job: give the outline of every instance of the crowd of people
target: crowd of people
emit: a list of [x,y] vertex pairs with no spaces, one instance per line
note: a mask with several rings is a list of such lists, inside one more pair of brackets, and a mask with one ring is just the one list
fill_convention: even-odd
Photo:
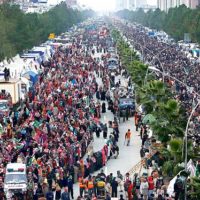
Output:
[[[38,81],[28,93],[20,109],[11,112],[9,117],[2,118],[0,122],[2,128],[0,134],[0,199],[6,198],[3,189],[3,184],[5,176],[5,168],[8,162],[21,162],[27,165],[28,189],[25,199],[45,199],[49,200],[56,199],[68,200],[76,198],[74,194],[74,183],[79,182],[79,200],[86,199],[94,200],[103,198],[107,200],[120,196],[120,200],[126,199],[131,200],[152,200],[156,199],[161,200],[171,200],[167,193],[165,184],[162,178],[162,173],[159,168],[163,161],[161,155],[157,152],[153,153],[151,147],[156,141],[153,137],[149,138],[148,127],[142,123],[142,115],[136,112],[134,116],[135,121],[136,131],[139,131],[142,142],[140,153],[144,165],[147,169],[156,165],[150,176],[144,173],[141,177],[137,174],[132,175],[128,173],[124,176],[118,171],[116,175],[112,174],[107,175],[102,171],[95,176],[90,175],[105,166],[109,159],[118,157],[119,153],[118,141],[119,137],[119,128],[120,116],[123,118],[123,122],[129,119],[130,115],[130,110],[126,109],[120,115],[119,108],[119,95],[115,93],[112,96],[110,91],[112,87],[120,88],[120,81],[113,85],[113,76],[103,64],[98,60],[91,57],[97,52],[102,52],[107,53],[108,47],[108,39],[111,44],[111,40],[108,29],[104,37],[95,35],[89,30],[85,28],[85,32],[77,34],[70,47],[58,47],[52,55],[50,60],[42,65]],[[148,37],[145,33],[141,31],[141,27],[135,28],[120,24],[121,29],[127,37],[137,41],[143,46],[143,52],[146,60],[150,62],[154,61],[156,66],[160,69],[160,61],[163,62],[163,66],[168,66],[166,70],[175,76],[176,72],[179,78],[186,74],[178,69],[183,66],[189,67],[189,60],[184,58],[183,53],[179,52],[175,46],[171,45],[168,50],[163,50],[167,44],[160,43],[154,38]],[[191,109],[190,98],[193,97],[195,102],[194,92],[189,94],[186,87],[175,82],[176,90],[179,92],[177,97],[185,103],[187,109]],[[101,132],[106,142],[100,151],[94,152],[90,145],[93,139],[93,133],[99,139]],[[107,111],[106,104],[113,115],[113,120],[106,124],[101,123],[100,119],[102,114]],[[132,134],[129,128],[125,132],[125,145],[129,146]],[[195,77],[192,82],[186,79],[194,90],[198,91]],[[189,73],[197,72],[196,64],[189,69]],[[170,62],[171,59],[177,59],[177,64],[174,68]],[[159,57],[159,61],[153,57],[153,54]],[[125,70],[120,65],[119,72]],[[102,84],[98,83],[97,79],[102,79]],[[141,46],[136,45],[136,49],[140,50]],[[127,88],[132,84],[129,80]],[[109,128],[113,131],[108,135]],[[103,58],[104,64],[107,58]],[[145,50],[146,47],[151,50]]]
[[[169,84],[176,93],[175,98],[181,102],[184,108],[186,108],[187,115],[189,116],[193,108],[198,103],[200,94],[199,81],[200,70],[199,63],[187,57],[182,47],[175,43],[169,43],[163,42],[157,39],[157,37],[149,36],[148,31],[146,28],[140,25],[123,23],[118,20],[117,25],[122,32],[134,47],[138,51],[141,53],[144,61],[153,65],[162,72],[157,74],[160,78],[164,77],[165,81]],[[200,138],[198,134],[200,127],[199,123],[200,119],[200,106],[198,106],[195,111],[190,124],[189,134],[189,138],[192,138],[194,142],[194,145],[198,145],[200,142]]]
[[[54,53],[49,61],[44,63],[41,69],[37,83],[29,91],[20,109],[11,112],[9,116],[2,118],[1,123],[2,129],[0,135],[1,139],[0,148],[0,173],[1,183],[4,182],[6,165],[10,162],[21,162],[26,164],[28,177],[28,189],[25,199],[34,199],[45,198],[50,200],[55,191],[56,199],[69,199],[69,193],[73,199],[73,184],[79,180],[79,178],[84,178],[104,166],[109,158],[114,157],[116,158],[119,153],[117,142],[119,135],[117,119],[112,122],[113,133],[107,137],[107,125],[101,126],[100,119],[102,112],[106,112],[104,102],[101,107],[100,100],[108,100],[109,107],[114,113],[117,108],[110,97],[108,92],[110,83],[107,69],[102,66],[92,58],[93,49],[95,45],[102,51],[106,52],[106,37],[94,39],[87,29],[83,34],[77,35],[73,42],[71,47],[64,48],[60,47],[56,48]],[[99,152],[88,153],[88,147],[93,139],[93,133],[99,134],[102,130],[104,137],[108,141]],[[99,86],[96,79],[99,75],[102,79],[103,85]],[[3,184],[0,184],[1,199],[4,199]],[[88,157],[83,157],[86,153]]]

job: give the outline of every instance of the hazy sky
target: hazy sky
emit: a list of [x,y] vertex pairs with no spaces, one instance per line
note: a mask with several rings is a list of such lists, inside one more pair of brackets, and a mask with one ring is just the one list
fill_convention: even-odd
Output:
[[157,1],[158,0],[147,0],[148,3],[152,5],[156,5]]
[[[115,8],[115,0],[79,0],[77,1],[81,3],[79,4],[85,5],[89,7],[90,7],[95,10],[100,11],[105,10],[103,11],[110,10],[114,10]],[[148,4],[155,5],[156,5],[157,0],[147,0]]]

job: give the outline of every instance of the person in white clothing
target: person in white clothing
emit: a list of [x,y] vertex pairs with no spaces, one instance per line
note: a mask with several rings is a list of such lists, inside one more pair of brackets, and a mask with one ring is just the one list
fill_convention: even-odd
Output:
[[141,182],[140,189],[140,193],[143,195],[144,199],[145,200],[149,199],[148,198],[148,188],[149,186],[147,181],[146,178]]

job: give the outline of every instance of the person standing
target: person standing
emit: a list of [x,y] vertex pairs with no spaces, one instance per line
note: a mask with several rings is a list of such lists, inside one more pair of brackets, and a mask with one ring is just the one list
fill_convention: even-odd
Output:
[[148,179],[148,183],[149,187],[148,192],[148,197],[150,198],[153,193],[155,186],[154,188],[154,183],[153,176],[149,176]]
[[95,131],[96,133],[96,137],[99,138],[100,136],[101,128],[98,126],[97,126]]
[[51,189],[49,189],[49,190],[46,194],[46,200],[53,200],[54,199],[54,195]]
[[126,107],[126,119],[128,122],[130,110],[129,107]]
[[148,198],[148,191],[149,185],[146,179],[146,178],[141,182],[140,189],[140,193],[143,195],[144,199],[145,200],[149,199]]
[[123,109],[122,109],[121,113],[122,111],[123,122],[125,122],[126,116],[126,111],[127,110]]
[[70,197],[68,192],[68,188],[67,187],[63,190],[65,191],[61,194],[61,200],[70,200]]
[[102,104],[102,113],[106,113],[106,105],[104,101]]
[[92,175],[89,175],[87,183],[88,192],[90,197],[93,195],[94,191],[94,182],[91,176]]
[[181,179],[180,180],[180,175],[177,175],[177,178],[174,185],[175,199],[176,200],[178,200],[180,196],[181,192],[182,192],[184,187],[183,188],[183,183]]
[[115,177],[114,177],[111,184],[112,188],[112,197],[117,197],[117,194],[118,182],[117,182]]
[[123,175],[119,172],[121,171],[117,171],[117,177],[118,183],[120,187],[120,192],[123,192]]
[[139,113],[135,112],[134,117],[136,129],[136,131],[138,131],[139,125],[139,119],[138,114]]
[[58,181],[57,179],[56,188],[56,200],[60,200],[61,196],[61,183],[60,178]]
[[79,186],[80,192],[80,196],[83,197],[83,193],[85,190],[85,181],[83,177],[80,177],[79,180]]
[[144,150],[143,146],[142,145],[140,151],[140,155],[141,159],[143,159],[145,155],[145,148]]
[[119,200],[125,200],[122,194],[121,193],[120,198]]
[[128,192],[128,200],[132,200],[133,199],[132,196],[133,196],[132,193],[133,189],[133,185],[131,181],[130,180],[128,187],[127,194]]
[[71,174],[68,178],[68,185],[67,183],[68,187],[68,191],[70,195],[71,193],[71,198],[74,199],[74,195],[73,186],[73,178]]
[[131,134],[131,132],[129,128],[125,135],[125,141],[127,141],[127,146],[131,145],[130,144]]
[[104,124],[103,133],[103,138],[106,139],[107,137],[108,129],[107,124]]

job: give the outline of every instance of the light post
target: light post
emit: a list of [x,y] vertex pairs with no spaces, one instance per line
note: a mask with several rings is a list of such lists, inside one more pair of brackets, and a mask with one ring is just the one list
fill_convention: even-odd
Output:
[[[183,85],[188,89],[189,88],[186,84],[175,77],[171,76],[171,75],[166,73],[165,76],[167,76],[172,79],[178,82]],[[163,74],[161,73],[164,73],[157,68],[153,66],[149,66],[148,69],[149,70]],[[198,97],[199,97],[200,100],[200,94],[196,93],[198,92],[193,91],[194,94]]]
[[[162,79],[164,83],[165,71],[163,65],[163,64],[160,60],[158,56],[164,51],[168,49],[169,48],[171,47],[169,46],[160,51],[158,54],[154,55],[154,53],[149,49],[145,46],[143,47],[140,43],[134,42],[132,39],[131,41],[135,44],[136,44],[140,46],[142,50],[142,59],[143,57],[142,61],[144,64],[144,49],[148,50],[154,57],[154,59],[152,61],[156,58],[160,64],[163,72],[162,75]],[[145,45],[145,40],[144,43]],[[148,74],[148,71],[147,72]]]
[[[188,144],[187,146],[188,140],[188,134],[189,124],[194,113],[200,104],[200,100],[198,100],[197,104],[195,106],[192,110],[188,119],[187,123],[184,137],[185,141],[184,146],[185,144],[185,156],[184,167],[185,171],[187,171],[187,167],[188,153]],[[185,184],[185,195],[184,199],[187,200],[187,181]]]
[[[194,113],[200,104],[200,100],[199,99],[198,101],[192,110],[188,118],[187,124],[186,127],[184,134],[184,140],[185,152],[184,167],[185,171],[187,171],[187,167],[188,153],[188,145],[187,147],[188,139],[188,134],[189,124]],[[188,88],[188,86],[184,83],[176,78],[171,76],[172,75],[167,74],[165,74],[169,77],[182,84]],[[163,73],[163,72],[156,68],[151,66],[150,67],[149,65],[148,70],[151,70],[159,73]],[[185,185],[185,200],[187,200],[187,182]],[[194,91],[193,91],[197,96],[200,99],[200,95]]]

